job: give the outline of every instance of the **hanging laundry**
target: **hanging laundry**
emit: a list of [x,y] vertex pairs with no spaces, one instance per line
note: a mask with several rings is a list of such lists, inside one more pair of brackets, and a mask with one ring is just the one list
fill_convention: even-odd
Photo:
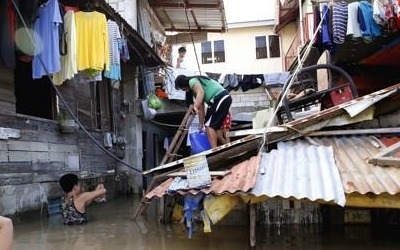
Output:
[[374,0],[373,3],[373,18],[378,25],[384,26],[387,22],[387,18],[385,17],[385,13],[384,2],[387,2],[387,0]]
[[13,9],[12,4],[10,0],[0,1],[0,62],[7,68],[11,68],[11,69],[15,68],[14,42],[13,34],[15,33],[16,20],[15,22],[15,13]]
[[357,38],[362,36],[362,32],[358,21],[358,12],[359,2],[353,2],[349,4],[348,5],[348,13],[347,30],[346,35],[352,36],[353,38]]
[[325,3],[322,7],[322,13],[321,11],[322,19],[321,34],[322,38],[322,42],[325,48],[329,50],[332,48],[331,32],[330,25],[331,18],[330,15],[331,12],[329,6],[326,4]]
[[343,44],[345,41],[347,25],[348,11],[348,7],[346,2],[340,1],[342,2],[336,2],[333,4],[332,11],[332,34],[333,42],[337,44]]
[[75,18],[77,41],[77,67],[78,71],[90,69],[90,74],[95,75],[99,72],[110,69],[109,43],[108,34],[108,30],[106,16],[102,13],[96,11],[88,12],[80,11],[75,13]]
[[117,23],[111,20],[107,21],[108,30],[109,44],[110,66],[110,70],[104,72],[104,76],[110,79],[115,80],[121,80],[121,72],[120,59],[121,61],[120,54],[120,50],[119,43],[120,45],[121,35]]
[[56,85],[60,85],[66,80],[72,79],[78,72],[77,69],[77,48],[76,37],[75,16],[73,10],[69,10],[64,16],[64,34],[62,34],[62,38],[65,42],[66,46],[65,47],[65,53],[61,57],[61,70],[57,73],[53,75],[53,80]]
[[380,36],[381,32],[379,27],[376,23],[373,18],[373,9],[372,4],[366,1],[360,1],[359,6],[359,10],[358,17],[362,34],[362,36],[366,39],[374,39]]
[[45,4],[41,5],[38,10],[38,17],[34,24],[34,35],[33,37],[35,46],[35,50],[32,67],[32,73],[33,79],[38,79],[45,75],[58,72],[61,68],[60,62],[59,39],[59,32],[58,25],[62,23],[62,18],[60,12],[58,0],[50,0]]

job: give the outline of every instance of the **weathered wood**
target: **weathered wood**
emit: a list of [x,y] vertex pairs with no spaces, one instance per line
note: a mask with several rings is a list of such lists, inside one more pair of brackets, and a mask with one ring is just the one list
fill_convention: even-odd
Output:
[[368,159],[368,163],[375,165],[382,166],[393,166],[400,167],[400,158],[396,157],[392,157],[388,156],[389,157],[376,157],[370,158]]
[[249,205],[250,227],[250,245],[252,248],[256,246],[256,205],[252,204],[253,205]]
[[353,193],[349,194],[346,194],[346,206],[350,207],[371,208],[392,208],[399,209],[400,207],[400,196],[398,195],[392,195],[385,193],[377,195],[369,193],[364,195],[357,193]]
[[396,134],[400,133],[400,128],[376,128],[372,129],[354,129],[342,130],[322,131],[317,131],[306,134],[308,136],[325,136],[346,135],[353,135],[374,134]]
[[[211,176],[225,176],[230,173],[232,172],[229,170],[225,170],[227,171],[211,171],[209,172]],[[187,172],[175,172],[173,173],[168,174],[165,176],[170,177],[187,176]]]
[[227,132],[227,136],[230,137],[234,137],[250,135],[267,133],[276,132],[284,132],[288,130],[286,127],[283,127],[276,126],[267,128],[251,129],[234,131]]
[[16,138],[20,138],[20,130],[18,129],[8,128],[0,127],[0,139],[5,139]]

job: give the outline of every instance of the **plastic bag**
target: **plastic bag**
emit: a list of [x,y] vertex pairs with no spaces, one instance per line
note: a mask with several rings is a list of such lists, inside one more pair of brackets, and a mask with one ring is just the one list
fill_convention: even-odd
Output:
[[148,95],[148,103],[149,107],[156,110],[162,108],[163,106],[163,104],[160,98],[159,98],[153,93],[152,93]]
[[205,132],[195,132],[189,134],[189,138],[192,149],[193,154],[195,154],[211,149],[211,145],[210,144],[207,136]]

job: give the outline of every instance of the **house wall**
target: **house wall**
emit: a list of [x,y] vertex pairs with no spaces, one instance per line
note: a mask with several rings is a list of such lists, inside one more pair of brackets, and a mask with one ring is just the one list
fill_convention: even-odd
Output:
[[292,22],[283,28],[279,31],[279,35],[281,36],[282,47],[282,51],[284,55],[287,53],[289,48],[292,43],[294,37],[295,37],[297,30],[296,23]]
[[[225,42],[225,63],[201,64],[201,43],[197,43],[193,48],[193,44],[185,44],[187,51],[185,58],[185,62],[189,70],[198,70],[196,55],[200,64],[200,68],[202,72],[222,73],[253,74],[259,74],[266,73],[281,72],[283,68],[282,57],[278,58],[256,59],[255,38],[257,36],[267,36],[273,34],[273,26],[260,26],[258,27],[254,27],[230,29],[225,33],[221,34],[217,33],[209,33],[207,41],[224,40]],[[175,45],[173,48],[173,62],[176,63],[176,59],[178,55],[177,50],[181,45]]]
[[[49,199],[63,195],[58,183],[60,176],[67,172],[86,172],[89,180],[92,173],[101,174],[108,170],[116,169],[116,161],[103,152],[81,129],[77,129],[71,134],[61,134],[59,121],[40,118],[16,113],[13,85],[14,78],[13,71],[0,67],[1,75],[0,88],[0,214],[13,214],[41,208]],[[81,114],[90,113],[90,106],[87,102],[90,98],[84,90],[88,87],[77,82],[73,84],[66,84],[59,87],[73,111],[79,110]],[[103,131],[90,130],[90,134],[99,142],[103,142]],[[116,192],[114,182],[108,182],[109,196],[112,197]],[[87,121],[82,118],[82,123],[86,125]]]

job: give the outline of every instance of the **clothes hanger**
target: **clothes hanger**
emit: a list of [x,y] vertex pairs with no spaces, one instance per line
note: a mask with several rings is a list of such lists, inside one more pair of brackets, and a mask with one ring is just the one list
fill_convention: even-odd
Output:
[[85,12],[92,12],[94,11],[94,7],[92,2],[91,1],[87,1],[86,3],[82,5],[81,10]]

